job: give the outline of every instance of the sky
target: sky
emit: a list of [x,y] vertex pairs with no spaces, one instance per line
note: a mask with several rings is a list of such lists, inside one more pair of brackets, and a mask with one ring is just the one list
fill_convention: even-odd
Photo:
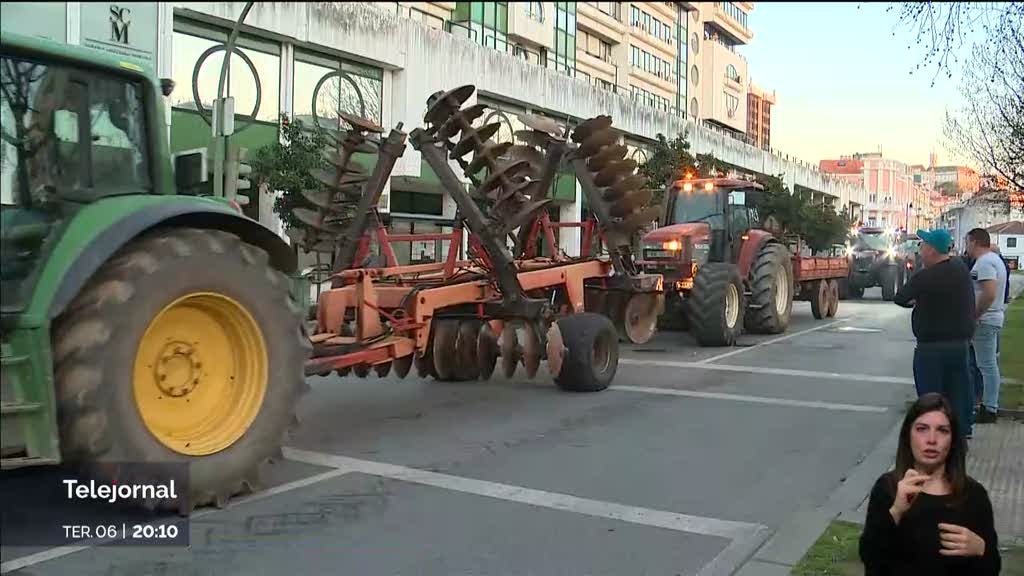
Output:
[[949,151],[942,133],[946,110],[955,111],[960,101],[955,75],[949,80],[944,73],[935,79],[934,68],[914,70],[923,59],[924,50],[916,44],[913,30],[899,25],[897,12],[886,12],[887,3],[779,3],[757,2],[747,21],[754,35],[752,43],[740,49],[748,62],[750,79],[763,88],[776,91],[777,103],[772,109],[771,147],[816,165],[819,160],[862,152],[882,152],[884,156],[909,164],[928,164],[928,153],[936,151],[939,164],[966,163]]

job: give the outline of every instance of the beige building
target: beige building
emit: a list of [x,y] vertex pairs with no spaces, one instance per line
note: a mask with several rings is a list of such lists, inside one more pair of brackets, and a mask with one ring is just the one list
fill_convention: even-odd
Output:
[[750,82],[748,86],[747,103],[747,135],[751,144],[768,151],[771,147],[771,111],[777,100],[775,91],[769,92]]
[[471,39],[484,45],[519,56],[532,63],[567,73],[599,87],[625,94],[640,104],[701,121],[748,142],[768,142],[768,106],[762,107],[756,135],[748,137],[748,69],[746,59],[736,50],[754,40],[746,19],[754,7],[752,2],[399,2],[376,4],[385,9]]

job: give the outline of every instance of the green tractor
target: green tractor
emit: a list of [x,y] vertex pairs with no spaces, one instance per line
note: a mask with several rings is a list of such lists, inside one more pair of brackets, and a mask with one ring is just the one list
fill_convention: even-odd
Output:
[[[0,55],[2,134],[2,255],[2,468],[68,463],[96,481],[116,482],[116,463],[186,463],[189,471],[189,493],[184,508],[224,503],[234,495],[256,489],[259,465],[278,455],[294,417],[294,407],[306,387],[302,367],[311,350],[291,277],[297,263],[293,250],[273,232],[242,214],[231,193],[205,197],[177,192],[196,188],[172,169],[163,99],[170,89],[141,66],[96,50],[4,33]],[[145,502],[148,507],[165,508],[169,502]]]

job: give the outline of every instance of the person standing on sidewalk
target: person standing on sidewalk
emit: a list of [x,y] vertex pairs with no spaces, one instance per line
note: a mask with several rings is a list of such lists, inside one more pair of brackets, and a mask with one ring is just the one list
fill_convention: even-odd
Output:
[[975,325],[975,300],[968,269],[959,258],[951,259],[949,252],[953,243],[947,230],[937,229],[929,231],[918,230],[917,234],[921,241],[920,252],[925,268],[913,276],[895,295],[893,302],[905,308],[913,308],[912,327],[917,341],[913,361],[914,379],[918,397],[934,391],[947,397],[961,423],[960,434],[970,438],[973,431],[973,393],[969,368],[969,348]]
[[993,423],[997,420],[1000,386],[1000,376],[997,355],[997,345],[1004,320],[1005,300],[1005,287],[1007,282],[1006,267],[1000,256],[992,251],[990,234],[984,228],[975,228],[967,234],[968,248],[975,263],[970,272],[976,300],[974,317],[977,324],[974,332],[973,343],[977,364],[983,380],[983,402],[977,418],[977,423]]
[[928,575],[961,576],[997,576],[1002,566],[992,504],[985,487],[969,476],[966,469],[965,442],[958,431],[960,425],[948,401],[940,393],[922,395],[909,409],[901,427],[894,469],[879,476],[870,494],[865,524],[859,543],[859,554],[867,576]]

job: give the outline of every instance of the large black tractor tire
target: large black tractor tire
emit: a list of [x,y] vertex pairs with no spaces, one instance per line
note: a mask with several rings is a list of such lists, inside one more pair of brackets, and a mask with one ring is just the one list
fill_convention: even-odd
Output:
[[749,281],[751,292],[744,319],[745,328],[749,333],[776,334],[784,332],[788,327],[791,317],[793,294],[793,279],[792,262],[788,249],[784,246],[772,243],[764,245],[759,252],[751,268]]
[[611,320],[602,315],[591,313],[580,313],[566,316],[556,321],[564,349],[560,370],[554,379],[557,385],[564,390],[576,392],[596,392],[606,389],[611,383],[616,373],[619,359],[619,337],[615,327]]
[[898,279],[897,266],[893,265],[888,265],[880,271],[879,276],[882,292],[882,299],[885,301],[892,301],[898,289],[897,283]]
[[701,346],[732,346],[741,332],[745,303],[743,282],[735,265],[725,263],[709,263],[699,269],[690,294],[690,301],[686,307],[689,316],[688,321],[691,331]]
[[164,229],[133,240],[103,265],[54,325],[53,341],[60,436],[63,456],[86,476],[104,482],[160,483],[163,479],[157,471],[132,472],[128,479],[112,463],[167,463],[188,465],[188,490],[184,500],[150,499],[138,503],[148,508],[189,514],[196,507],[211,504],[221,507],[233,496],[259,489],[258,467],[281,454],[283,442],[296,420],[293,412],[300,395],[308,390],[303,366],[311,351],[302,311],[292,296],[289,277],[271,267],[267,253],[229,233],[215,230]]
[[865,288],[862,286],[852,283],[848,283],[848,293],[849,299],[862,299],[864,294]]

